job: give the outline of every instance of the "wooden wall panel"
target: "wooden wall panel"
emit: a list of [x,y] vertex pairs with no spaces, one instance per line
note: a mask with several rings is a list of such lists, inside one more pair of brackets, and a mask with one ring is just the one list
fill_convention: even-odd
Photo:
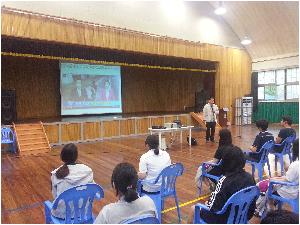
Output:
[[151,117],[151,123],[150,127],[153,126],[163,126],[164,124],[164,117]]
[[101,136],[106,137],[110,137],[119,136],[119,121],[115,120],[117,121],[104,121],[102,122],[103,130],[103,135]]
[[59,143],[59,125],[57,124],[43,124],[44,126],[45,131],[49,141],[49,143]]
[[[185,71],[171,71],[155,69],[137,68],[122,67],[122,88],[123,112],[129,113],[140,112],[173,112],[184,111],[184,106],[194,106],[195,102],[195,92],[203,89],[207,91],[208,95],[214,95],[214,80],[215,75],[212,73],[205,73]],[[139,96],[135,98],[131,96]]]
[[215,61],[219,63],[219,67],[215,78],[216,102],[220,107],[229,107],[229,117],[233,121],[233,116],[232,112],[234,99],[250,93],[251,77],[251,59],[246,50],[242,49],[238,49],[202,43],[196,43],[164,37],[157,37],[135,32],[131,32],[110,27],[101,27],[84,24],[79,24],[72,21],[66,21],[62,22],[58,20],[46,18],[42,18],[41,16],[21,14],[2,9],[1,20],[1,27],[2,35],[67,43],[132,51],[163,55]]
[[84,140],[89,139],[99,139],[101,137],[100,122],[85,122],[83,125],[83,134]]
[[187,125],[191,125],[190,119],[190,115],[182,115],[178,116],[178,119],[181,120],[182,125],[187,126]]
[[133,119],[127,119],[125,120],[120,120],[120,135],[128,135],[135,134],[135,120]]
[[62,138],[62,142],[80,141],[81,139],[81,124],[79,123],[72,123],[70,124],[62,124],[61,131]]
[[138,118],[136,119],[137,127],[137,133],[141,134],[145,133],[149,133],[148,127],[149,128],[150,126],[150,119],[148,118],[144,118],[140,119]]
[[32,58],[8,57],[1,56],[1,89],[16,89],[16,107],[18,120],[30,118],[38,118],[57,117],[60,113],[60,107],[59,66],[58,61],[36,59]]

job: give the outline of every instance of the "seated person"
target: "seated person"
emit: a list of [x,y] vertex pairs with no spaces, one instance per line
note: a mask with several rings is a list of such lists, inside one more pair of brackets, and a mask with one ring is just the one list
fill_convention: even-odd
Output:
[[[206,204],[210,211],[208,212],[204,211],[200,211],[201,217],[207,223],[217,223],[222,224],[226,223],[229,215],[229,209],[225,214],[221,215],[214,214],[215,212],[220,211],[223,207],[229,198],[235,193],[247,187],[254,186],[255,182],[253,178],[249,173],[244,170],[245,162],[244,154],[240,148],[235,146],[228,146],[225,154],[223,157],[223,168],[224,174],[218,182],[215,191],[211,195],[209,200]],[[254,200],[249,209],[248,215],[248,219],[252,218],[255,208],[255,202]],[[193,206],[191,210],[189,219],[188,223],[193,223],[195,207]]]
[[[295,183],[299,183],[299,139],[296,139],[293,145],[292,151],[293,155],[293,162],[291,163],[285,176],[279,177],[274,177],[270,178],[270,180],[277,181],[287,181]],[[298,197],[299,193],[299,186],[274,185],[272,191],[273,189],[273,194],[278,195],[284,198],[291,199],[295,199]],[[265,201],[266,203],[267,194],[263,195],[258,199],[256,203],[257,207],[257,213],[259,216],[263,215],[264,211],[266,210],[266,206]],[[257,184],[263,183],[264,189],[260,191],[263,192],[267,191],[269,183],[269,180],[264,180]],[[268,203],[269,207],[274,209],[274,203],[272,199]]]
[[[159,149],[159,139],[157,135],[149,135],[146,139],[145,144],[148,148],[148,151],[141,156],[139,164],[139,171],[138,176],[140,179],[144,179],[145,181],[154,182],[157,177],[163,169],[170,165],[171,165],[171,160],[169,154],[165,151]],[[154,185],[148,184],[147,183],[143,184],[142,191],[146,193],[147,192],[151,193],[160,191],[160,188],[161,182],[159,182]]]
[[[296,134],[295,130],[291,127],[292,123],[292,120],[290,116],[283,116],[281,122],[281,126],[283,126],[283,127],[279,132],[278,137],[276,137],[275,143],[277,144],[281,144],[286,138],[292,135],[296,135]],[[283,148],[284,147],[278,146],[274,146],[274,152],[278,152],[278,153],[282,152]]]
[[251,147],[250,148],[251,153],[245,152],[245,156],[246,160],[255,161],[259,161],[261,156],[261,154],[256,154],[253,152],[259,152],[264,144],[269,141],[272,140],[274,141],[274,136],[270,133],[267,131],[268,127],[268,121],[264,120],[259,120],[256,122],[256,126],[260,132],[259,133],[256,137]]
[[[276,181],[286,181],[295,183],[299,183],[299,139],[296,139],[293,145],[292,151],[293,155],[293,161],[288,168],[287,172],[286,172],[285,176],[279,177],[274,177],[270,178],[271,180]],[[299,195],[299,185],[297,186],[283,186],[279,185],[275,187],[275,193],[273,194],[276,194],[284,198],[293,199],[297,198]]]
[[[225,147],[231,146],[232,148],[232,136],[230,130],[226,129],[221,129],[219,132],[219,145],[217,150],[216,151],[212,160],[208,161],[208,163],[213,163],[217,164],[221,159],[223,159],[224,154],[227,148]],[[222,164],[221,166],[217,166],[210,168],[207,169],[207,173],[208,173],[215,176],[220,176],[224,174],[222,167]],[[201,185],[198,183],[201,175],[202,175],[202,167],[201,165],[198,169],[195,179],[195,181],[198,187]],[[204,181],[206,184],[207,185],[211,186],[211,189],[214,189],[213,188],[206,178]],[[211,180],[214,182],[215,182],[215,180]]]
[[137,216],[146,215],[152,214],[153,216],[157,216],[155,204],[151,198],[147,196],[139,197],[137,191],[137,183],[138,179],[137,172],[133,165],[126,163],[120,163],[114,168],[111,179],[111,183],[116,195],[119,199],[116,203],[111,203],[103,207],[99,214],[96,218],[94,222],[96,224],[116,224],[120,223],[125,220],[137,217]]
[[295,213],[285,210],[277,210],[275,211],[271,211],[267,214],[265,218],[261,220],[261,224],[299,224],[299,215]]
[[[52,192],[54,198],[58,197],[60,194],[66,190],[79,185],[83,185],[89,183],[93,183],[93,172],[91,168],[83,164],[77,164],[76,161],[78,156],[78,152],[76,144],[70,143],[72,144],[66,144],[63,148],[60,155],[61,159],[64,163],[63,165],[51,172]],[[58,205],[57,209],[52,211],[53,216],[63,219],[65,218],[65,205],[62,200]]]

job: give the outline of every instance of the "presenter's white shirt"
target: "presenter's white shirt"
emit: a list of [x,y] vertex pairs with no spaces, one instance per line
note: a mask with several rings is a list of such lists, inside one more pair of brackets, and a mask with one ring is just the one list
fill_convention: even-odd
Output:
[[[157,177],[163,169],[170,165],[171,165],[171,161],[170,156],[166,151],[160,150],[158,155],[155,155],[154,150],[149,150],[149,151],[142,155],[140,159],[139,166],[139,172],[141,173],[145,173],[147,174],[145,180],[144,178],[145,181],[154,182]],[[147,191],[148,192],[156,192],[160,190],[161,180],[154,185],[143,184],[143,190]]]
[[204,106],[203,110],[204,118],[206,122],[215,122],[216,120],[216,114],[219,114],[218,106],[214,104],[212,105],[209,103],[208,103]]

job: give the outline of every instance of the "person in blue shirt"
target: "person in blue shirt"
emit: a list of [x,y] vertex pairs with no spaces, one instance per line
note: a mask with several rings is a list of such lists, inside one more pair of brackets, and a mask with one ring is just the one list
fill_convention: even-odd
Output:
[[273,134],[272,134],[267,131],[268,127],[268,121],[266,120],[258,120],[256,123],[256,125],[259,131],[259,134],[256,136],[254,141],[252,145],[249,149],[252,152],[246,152],[245,155],[246,160],[255,161],[259,161],[261,156],[261,152],[260,154],[256,154],[256,152],[259,152],[262,146],[267,142],[271,140],[275,141],[274,140],[274,138]]

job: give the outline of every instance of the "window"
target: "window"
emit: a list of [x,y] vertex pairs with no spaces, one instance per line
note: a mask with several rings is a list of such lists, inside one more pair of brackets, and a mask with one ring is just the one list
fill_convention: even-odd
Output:
[[291,101],[298,100],[299,96],[299,81],[300,79],[299,68],[287,68],[289,69],[284,69],[267,71],[263,71],[258,73],[258,100],[265,101],[274,101],[287,100]]

